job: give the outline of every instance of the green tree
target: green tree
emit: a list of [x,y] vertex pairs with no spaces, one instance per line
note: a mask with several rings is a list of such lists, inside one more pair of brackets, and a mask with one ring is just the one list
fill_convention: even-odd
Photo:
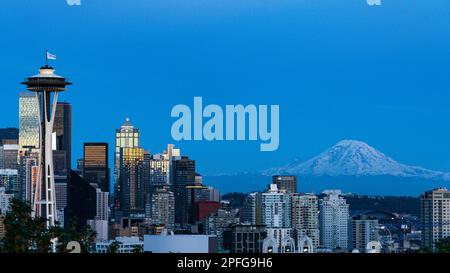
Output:
[[30,205],[14,198],[11,203],[10,210],[5,217],[4,224],[6,233],[2,243],[4,252],[13,253],[47,252],[50,250],[51,243],[49,238],[49,234],[46,228],[46,218],[32,218],[32,210]]
[[114,240],[116,241],[110,242],[112,243],[108,246],[107,253],[117,253],[122,243],[118,241]]
[[142,253],[144,252],[143,245],[135,245],[133,248],[132,253]]
[[442,239],[438,242],[434,245],[436,245],[436,249],[438,253],[450,253],[450,237],[448,237],[443,239]]
[[77,232],[75,223],[67,229],[62,228],[58,224],[50,228],[46,228],[46,219],[41,217],[32,218],[32,210],[30,205],[17,199],[13,199],[11,203],[10,210],[6,215],[4,222],[6,232],[5,236],[0,245],[2,246],[2,252],[11,253],[47,253],[52,251],[52,240],[57,237],[56,252],[66,252],[66,247],[69,242],[76,241],[80,243],[82,252],[89,252],[89,247],[95,239],[95,233],[89,227]]

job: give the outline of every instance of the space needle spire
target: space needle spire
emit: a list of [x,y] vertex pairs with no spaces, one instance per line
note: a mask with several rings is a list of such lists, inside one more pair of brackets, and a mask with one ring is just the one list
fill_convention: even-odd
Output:
[[[26,85],[28,90],[35,93],[39,106],[40,136],[39,157],[39,175],[35,186],[34,193],[33,212],[35,217],[42,217],[47,219],[47,227],[54,226],[57,219],[53,160],[52,141],[53,126],[54,122],[58,93],[66,90],[66,86],[72,84],[63,77],[56,75],[54,68],[47,64],[39,69],[39,74],[27,78],[22,84]],[[53,59],[54,55],[48,56],[50,54],[47,51],[47,59]]]

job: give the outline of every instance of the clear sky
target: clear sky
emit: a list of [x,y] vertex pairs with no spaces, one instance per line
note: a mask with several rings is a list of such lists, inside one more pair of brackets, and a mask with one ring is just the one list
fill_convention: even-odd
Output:
[[74,85],[59,98],[73,103],[73,147],[74,159],[82,156],[82,143],[89,141],[107,141],[114,145],[114,131],[128,117],[141,130],[143,147],[155,153],[160,152],[171,142],[170,128],[174,120],[170,116],[171,107],[180,103],[192,105],[194,96],[202,96],[205,104],[280,104],[280,147],[277,152],[261,153],[258,143],[180,142],[174,143],[197,161],[199,172],[206,173],[252,171],[285,164],[295,158],[308,159],[342,139],[348,138],[365,141],[401,162],[450,172],[450,0],[382,0],[382,7],[369,7],[364,0],[132,0],[82,0],[82,6],[68,6],[64,0],[2,0],[0,11],[1,127],[18,126],[18,92],[25,90],[19,83],[26,76],[33,75],[43,63],[46,47],[59,58],[51,63],[61,75],[68,76]]

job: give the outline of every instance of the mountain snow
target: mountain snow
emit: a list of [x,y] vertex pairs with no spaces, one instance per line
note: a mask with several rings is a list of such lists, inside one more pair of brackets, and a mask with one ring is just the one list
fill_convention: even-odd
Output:
[[263,175],[287,174],[309,176],[371,176],[386,175],[402,177],[418,177],[428,179],[435,179],[450,180],[450,174],[442,172],[434,171],[419,167],[402,164],[387,156],[381,152],[361,141],[353,140],[342,140],[332,147],[318,155],[305,162],[300,162],[296,161],[285,166],[276,168],[272,168],[262,172]]

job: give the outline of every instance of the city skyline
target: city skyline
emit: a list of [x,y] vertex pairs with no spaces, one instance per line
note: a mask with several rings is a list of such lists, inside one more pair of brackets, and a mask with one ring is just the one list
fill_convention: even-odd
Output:
[[[294,158],[307,159],[342,139],[360,139],[382,150],[400,162],[442,171],[449,171],[450,129],[445,126],[448,113],[448,90],[450,83],[444,72],[449,53],[449,21],[444,9],[437,11],[438,6],[448,7],[448,2],[430,3],[415,0],[410,4],[419,7],[413,12],[403,13],[404,3],[385,3],[376,10],[361,2],[335,4],[327,0],[308,4],[283,1],[276,5],[275,12],[267,3],[215,2],[196,8],[188,3],[174,5],[176,1],[145,3],[134,1],[124,7],[119,1],[109,1],[107,5],[88,2],[78,7],[69,7],[63,2],[39,1],[24,8],[22,0],[6,3],[0,13],[5,33],[11,41],[0,46],[2,57],[4,100],[8,102],[2,110],[4,117],[0,122],[0,127],[18,127],[18,94],[21,89],[18,82],[43,62],[45,48],[59,56],[53,66],[75,83],[70,93],[61,98],[73,104],[73,162],[82,157],[83,142],[108,142],[111,161],[114,144],[114,132],[128,117],[142,132],[142,146],[154,153],[160,153],[168,143],[173,143],[198,161],[198,170],[204,174],[223,172],[256,171],[285,164]],[[206,103],[233,104],[280,104],[280,148],[276,153],[259,153],[256,143],[174,142],[170,135],[170,109],[177,104],[189,104],[196,95],[202,95]],[[38,20],[48,28],[33,36],[33,44],[24,40],[36,19],[28,10],[35,10],[37,14],[55,14]],[[325,14],[330,20],[318,24],[310,14]],[[119,10],[126,14],[133,14],[133,19],[118,23]],[[232,158],[244,153],[248,156],[245,164]],[[144,87],[134,84],[143,79],[151,83]],[[414,21],[417,17],[427,18],[432,13],[433,20]],[[211,150],[221,155],[209,161]],[[102,22],[97,21],[98,10],[102,10]],[[111,79],[119,70],[122,76]],[[60,40],[70,32],[69,39]],[[82,100],[89,95],[93,101]],[[348,20],[341,20],[344,13]]]

